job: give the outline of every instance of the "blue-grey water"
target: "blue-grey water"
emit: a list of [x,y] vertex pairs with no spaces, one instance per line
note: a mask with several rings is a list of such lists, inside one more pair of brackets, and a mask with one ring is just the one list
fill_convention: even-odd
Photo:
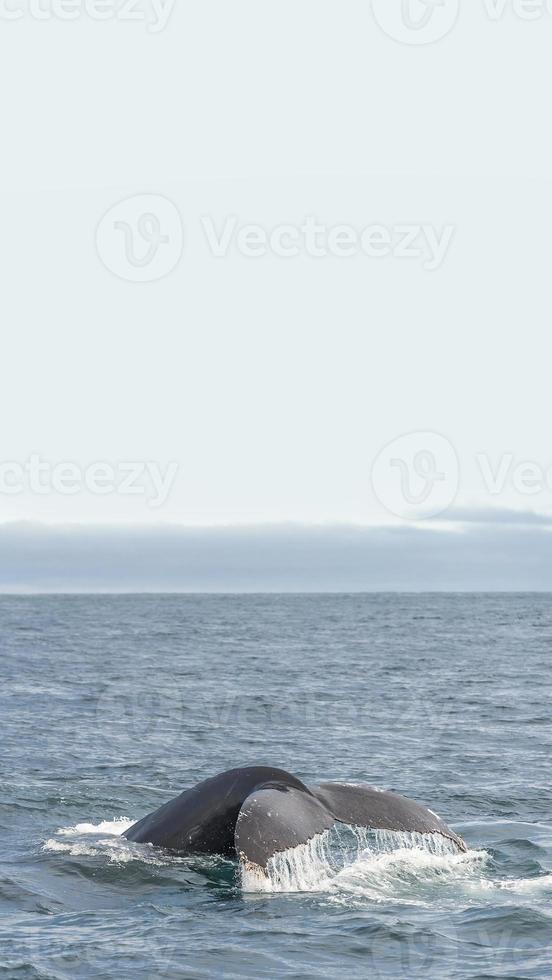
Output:
[[[0,597],[1,744],[0,975],[11,978],[288,977],[550,978],[552,974],[552,824],[551,697],[552,605],[547,595],[444,595]],[[341,840],[326,840],[324,855],[312,849],[266,892],[246,891],[234,863],[214,858],[180,858],[119,838],[123,827],[195,782],[232,766],[256,763],[285,767],[305,780],[369,781],[416,798],[438,812],[470,845],[467,855],[437,853],[399,841],[381,852],[376,845],[357,852]]]

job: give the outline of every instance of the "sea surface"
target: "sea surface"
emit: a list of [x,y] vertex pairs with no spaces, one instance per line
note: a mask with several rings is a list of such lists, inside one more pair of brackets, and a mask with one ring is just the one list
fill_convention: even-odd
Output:
[[[57,596],[0,598],[0,840],[0,976],[8,978],[332,978],[552,978],[552,599],[546,595],[388,595],[228,596]],[[128,843],[119,834],[132,822],[199,780],[236,765],[267,764],[286,768],[304,780],[367,781],[417,799],[439,813],[468,842],[468,853],[409,836],[334,831],[276,862],[262,891],[243,878],[233,862],[216,858],[178,858],[149,846]]]

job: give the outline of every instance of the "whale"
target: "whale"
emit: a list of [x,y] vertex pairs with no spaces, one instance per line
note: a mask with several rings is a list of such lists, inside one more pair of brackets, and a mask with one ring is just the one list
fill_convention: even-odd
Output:
[[122,834],[127,840],[161,847],[178,855],[205,854],[236,858],[243,866],[265,875],[270,861],[276,855],[308,842],[337,824],[363,828],[440,836],[450,841],[462,852],[467,850],[466,844],[436,813],[422,805],[397,793],[364,783],[330,782],[308,785],[285,770],[268,766],[251,766],[231,769],[202,781],[139,820]]

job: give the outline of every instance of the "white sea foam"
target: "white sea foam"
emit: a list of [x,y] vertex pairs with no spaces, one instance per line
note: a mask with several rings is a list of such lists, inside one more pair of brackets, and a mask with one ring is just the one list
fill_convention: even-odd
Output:
[[66,836],[73,837],[81,835],[94,834],[106,834],[119,836],[132,826],[134,822],[126,817],[121,816],[112,820],[101,821],[99,824],[95,824],[86,822],[77,824],[67,828],[59,828],[56,833],[61,836]]
[[150,864],[161,865],[167,862],[162,853],[150,845],[131,843],[121,836],[134,822],[126,817],[120,817],[95,824],[86,822],[56,830],[55,837],[48,839],[43,846],[43,852],[64,853],[74,857],[88,856],[102,858],[110,863],[127,863],[138,860]]
[[439,835],[366,830],[359,828],[334,828],[315,837],[308,843],[275,855],[269,862],[266,874],[252,866],[242,866],[242,886],[245,891],[284,892],[324,892],[360,895],[375,901],[395,899],[419,889],[420,885],[470,876],[488,860],[487,852],[471,851],[461,853],[453,842]]
[[495,887],[497,887],[504,891],[510,892],[511,891],[516,892],[533,893],[538,894],[552,892],[552,874],[545,874],[537,877],[522,879],[517,879],[495,883]]
[[[552,890],[552,873],[525,879],[498,880],[488,874],[490,855],[485,851],[470,850],[461,853],[453,842],[439,835],[403,833],[337,826],[302,845],[276,855],[270,860],[266,874],[255,866],[240,866],[242,891],[274,893],[313,892],[325,893],[337,900],[361,899],[378,903],[392,901],[431,905],[436,900],[435,887],[443,901],[446,886],[452,887],[457,898],[459,890],[469,899],[493,895],[491,900],[512,903],[520,893],[549,894]],[[121,836],[132,824],[132,820],[122,816],[97,823],[83,822],[61,828],[42,845],[45,852],[92,858],[111,864],[126,864],[135,861],[160,867],[180,863],[180,859],[148,844],[136,844]]]

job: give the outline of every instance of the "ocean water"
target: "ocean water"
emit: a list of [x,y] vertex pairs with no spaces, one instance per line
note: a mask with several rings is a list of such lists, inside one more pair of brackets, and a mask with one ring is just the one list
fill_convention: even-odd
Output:
[[[1,742],[0,849],[0,977],[27,978],[393,977],[454,978],[550,978],[552,974],[552,789],[551,702],[552,605],[547,595],[444,595],[0,597]],[[179,858],[119,837],[130,823],[195,782],[231,766],[265,763],[286,768],[305,780],[368,781],[418,799],[436,811],[465,838],[470,850],[460,855],[443,840],[340,828],[273,860],[268,883],[244,878],[233,862],[216,858]]]

